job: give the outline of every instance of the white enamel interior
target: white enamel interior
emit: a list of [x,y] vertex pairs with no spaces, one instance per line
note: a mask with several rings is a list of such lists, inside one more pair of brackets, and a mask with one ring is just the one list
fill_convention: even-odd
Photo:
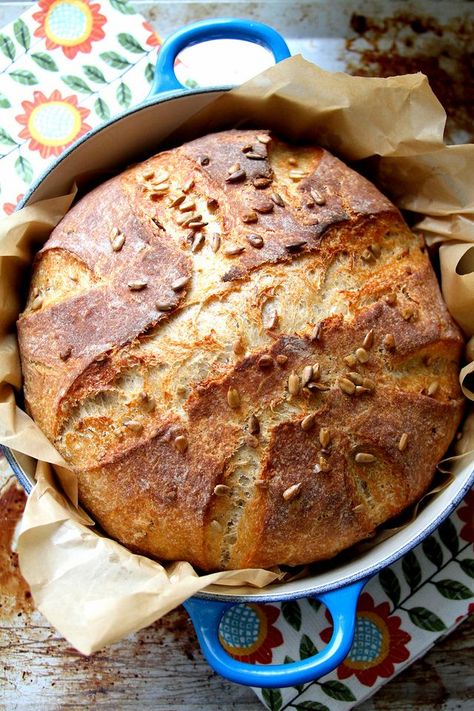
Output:
[[[163,140],[188,117],[221,94],[223,90],[193,92],[178,96],[171,95],[130,111],[87,136],[61,156],[50,171],[38,181],[26,197],[25,204],[67,193],[76,177],[116,170],[158,151]],[[474,457],[468,457],[457,463],[454,479],[444,490],[433,497],[413,522],[390,538],[380,543],[371,550],[353,556],[350,560],[325,566],[316,574],[297,581],[272,586],[260,591],[250,587],[232,588],[231,596],[229,587],[209,586],[204,597],[223,600],[250,597],[254,600],[287,599],[330,590],[371,575],[392,562],[423,539],[449,514],[467,491],[474,480]]]

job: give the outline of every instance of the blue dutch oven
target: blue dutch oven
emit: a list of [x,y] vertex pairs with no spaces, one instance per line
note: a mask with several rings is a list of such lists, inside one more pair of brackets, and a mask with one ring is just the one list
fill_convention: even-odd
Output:
[[[471,465],[460,465],[456,476],[446,489],[438,494],[407,527],[368,551],[356,554],[349,561],[337,562],[323,571],[300,580],[276,584],[260,591],[252,587],[226,588],[211,586],[185,603],[185,607],[193,622],[204,654],[210,665],[222,676],[237,683],[259,687],[286,687],[307,683],[329,673],[343,661],[350,649],[355,631],[357,602],[361,591],[368,579],[409,551],[433,531],[453,510],[467,492],[474,478]],[[239,39],[259,44],[272,52],[276,63],[290,56],[288,48],[281,36],[272,29],[260,23],[237,19],[217,18],[187,26],[170,37],[161,48],[150,95],[144,103],[121,114],[90,132],[64,152],[45,174],[38,179],[23,200],[19,207],[68,192],[75,178],[83,173],[116,171],[126,165],[159,150],[161,142],[187,118],[231,88],[224,87],[208,90],[189,90],[180,84],[174,73],[174,63],[177,56],[186,46],[213,39]],[[327,606],[333,621],[333,632],[330,642],[322,651],[307,659],[286,664],[256,665],[237,661],[226,652],[220,641],[219,627],[228,610],[236,604],[279,602],[312,596]],[[3,447],[7,459],[28,494],[34,482],[22,467],[15,452]]]

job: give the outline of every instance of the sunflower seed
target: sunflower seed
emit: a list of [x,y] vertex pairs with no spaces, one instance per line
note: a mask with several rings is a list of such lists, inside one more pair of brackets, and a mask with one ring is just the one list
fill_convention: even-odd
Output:
[[239,393],[236,388],[230,387],[227,392],[227,401],[229,406],[233,409],[237,409],[240,407],[241,401]]
[[429,386],[427,390],[427,395],[431,397],[432,396],[434,396],[437,392],[439,388],[439,382],[437,381],[433,381]]
[[252,150],[253,151],[249,151],[245,152],[245,155],[248,159],[253,160],[264,160],[266,159],[266,155]]
[[59,354],[59,356],[62,361],[65,361],[69,359],[72,353],[72,348],[73,347],[69,346],[62,350]]
[[360,452],[355,455],[355,460],[357,463],[364,464],[372,463],[376,461],[376,457],[372,454],[364,452]]
[[319,440],[322,447],[326,449],[328,446],[331,440],[331,435],[330,430],[326,427],[321,427],[319,434]]
[[250,434],[244,438],[245,443],[250,447],[254,449],[255,449],[259,446],[259,442],[258,438]]
[[191,252],[196,253],[203,247],[205,239],[204,235],[199,232],[194,235],[191,247]]
[[123,246],[125,242],[125,236],[117,227],[113,227],[109,235],[109,238],[113,251],[118,252]]
[[153,191],[150,194],[150,198],[154,201],[166,194],[169,190],[170,186],[168,183],[164,183],[160,185],[158,185],[153,187]]
[[210,160],[209,156],[205,155],[201,156],[199,156],[197,160],[198,162],[201,166],[205,166],[209,165],[210,161]]
[[300,392],[301,386],[301,379],[296,373],[292,372],[289,376],[288,381],[288,390],[290,395],[296,395]]
[[187,226],[191,229],[196,230],[198,230],[204,227],[208,224],[207,222],[200,220],[193,220],[189,222]]
[[279,194],[275,192],[274,192],[270,195],[270,199],[277,205],[281,207],[282,207],[286,206],[283,200]]
[[328,472],[330,470],[330,466],[328,461],[325,457],[321,456],[320,455],[319,461],[319,465],[320,471],[324,472]]
[[191,221],[201,219],[202,216],[197,214],[188,215],[186,214],[180,214],[175,220],[177,225],[180,226],[188,226]]
[[268,486],[268,481],[263,479],[255,479],[254,483],[256,487],[263,488],[267,488]]
[[229,245],[225,247],[223,251],[226,256],[235,256],[241,254],[244,250],[245,252],[245,247],[240,245]]
[[383,296],[383,300],[389,305],[392,306],[396,304],[397,302],[397,295],[394,293],[388,293]]
[[376,244],[375,243],[370,245],[370,249],[376,258],[380,257],[381,251],[380,247]]
[[237,162],[230,166],[227,171],[229,175],[230,175],[240,170],[241,168],[241,167],[240,163]]
[[138,291],[142,290],[146,287],[148,282],[145,280],[136,280],[128,282],[128,289],[132,291]]
[[394,350],[396,345],[394,335],[390,333],[384,336],[383,341],[383,346],[389,350]]
[[248,211],[241,216],[242,222],[247,223],[253,223],[258,221],[258,217],[256,212],[252,211]]
[[308,173],[300,170],[290,170],[289,172],[289,176],[291,180],[298,181],[308,176]]
[[194,200],[190,199],[186,200],[181,203],[178,208],[180,212],[184,213],[194,211],[196,207],[196,204]]
[[272,212],[274,208],[274,203],[270,200],[263,200],[253,205],[253,209],[257,212],[261,214],[267,214]]
[[321,391],[321,392],[330,390],[330,386],[326,384],[321,383],[312,381],[313,382],[308,383],[307,388],[311,391],[315,390],[316,391]]
[[317,205],[322,206],[326,204],[326,199],[319,191],[314,188],[310,189],[310,194],[312,198]]
[[279,354],[276,356],[276,360],[279,365],[284,365],[286,364],[288,360],[288,356],[287,356],[283,354]]
[[217,496],[224,496],[230,493],[232,489],[228,486],[223,484],[219,484],[214,487],[214,494]]
[[356,386],[355,391],[355,395],[357,396],[361,396],[365,394],[367,394],[371,392],[371,389],[361,386]]
[[246,144],[241,148],[241,152],[246,153],[253,150],[253,146],[250,144]]
[[185,200],[186,199],[186,195],[184,194],[180,194],[182,195],[178,195],[170,204],[170,207],[177,207],[181,205]]
[[181,188],[184,193],[186,193],[194,187],[195,182],[193,178],[192,177],[188,179],[187,179],[184,184],[182,188]]
[[362,377],[359,373],[352,371],[348,373],[347,372],[346,377],[353,382],[356,386],[358,385],[362,385],[363,379],[363,375]]
[[375,382],[368,378],[363,377],[362,386],[367,389],[371,391],[373,391],[375,388]]
[[287,488],[283,493],[283,499],[288,502],[292,500],[298,496],[300,492],[302,485],[301,483],[297,483]]
[[365,349],[361,347],[356,349],[355,354],[355,355],[357,359],[360,363],[366,363],[369,359],[369,355]]
[[259,249],[263,247],[264,242],[262,237],[258,235],[254,234],[247,234],[246,238],[250,245],[257,249]]
[[138,433],[142,432],[143,430],[143,426],[141,423],[134,420],[128,420],[123,423],[125,427],[126,427],[131,431]]
[[178,452],[183,453],[187,450],[188,446],[188,441],[186,437],[182,435],[180,435],[175,438],[174,442],[174,446],[177,450]]
[[363,343],[363,347],[367,349],[369,349],[373,346],[374,340],[374,330],[370,329],[364,338]]
[[36,310],[40,309],[43,304],[43,300],[44,301],[42,296],[38,295],[34,299],[31,304],[31,308],[32,310]]
[[264,189],[268,187],[272,184],[272,180],[271,178],[263,177],[257,177],[252,180],[252,182],[253,186],[258,189]]
[[259,434],[260,430],[260,424],[258,419],[253,413],[250,417],[249,422],[249,433],[253,435],[255,435]]
[[313,329],[310,336],[310,340],[314,341],[320,339],[322,330],[322,324],[321,322],[317,324],[316,324]]
[[155,305],[157,310],[161,312],[166,312],[170,311],[174,308],[174,304],[170,302],[157,302]]
[[315,206],[315,202],[312,200],[305,200],[303,204],[304,204],[304,206],[310,209],[314,207]]
[[302,421],[301,422],[301,426],[302,430],[306,432],[313,428],[315,421],[315,417],[316,417],[314,413],[313,413],[304,417]]
[[408,435],[406,432],[402,434],[398,443],[398,448],[400,452],[402,452],[407,448],[408,442]]
[[246,174],[245,170],[239,169],[238,169],[226,177],[225,182],[232,183],[237,182],[246,178]]
[[321,375],[321,368],[319,363],[315,363],[314,365],[313,363],[313,374],[312,379],[313,381],[317,381],[320,379]]
[[366,249],[361,253],[361,257],[363,261],[368,262],[374,261],[374,256],[372,252],[368,249]]
[[221,523],[215,519],[210,521],[210,527],[214,532],[219,533],[223,531],[223,527]]
[[350,395],[354,394],[355,390],[355,386],[353,382],[350,380],[346,378],[340,378],[338,382],[338,383],[340,390],[346,394]]
[[354,367],[357,363],[358,362],[356,356],[353,354],[349,354],[349,355],[343,358],[344,362],[350,367]]
[[272,138],[267,134],[260,134],[256,136],[256,140],[261,143],[265,145],[270,143],[272,140]]
[[154,182],[159,184],[164,182],[168,180],[170,176],[169,172],[165,170],[162,170],[158,175],[154,176]]
[[297,165],[297,161],[296,158],[292,157],[289,157],[287,160],[288,165],[295,166]]
[[259,358],[258,362],[258,366],[261,368],[265,368],[272,367],[274,363],[273,358],[269,355],[268,354],[264,354]]
[[221,242],[220,236],[214,233],[211,237],[211,249],[215,254],[219,250]]
[[173,291],[181,291],[189,282],[191,278],[190,276],[184,276],[177,279],[172,282],[171,287]]
[[305,387],[313,378],[313,367],[310,365],[304,367],[301,378],[301,387]]

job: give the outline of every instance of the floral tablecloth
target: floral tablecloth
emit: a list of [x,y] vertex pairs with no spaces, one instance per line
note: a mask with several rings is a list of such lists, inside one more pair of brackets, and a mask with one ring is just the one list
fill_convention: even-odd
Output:
[[[0,203],[5,213],[11,213],[31,183],[64,148],[102,121],[145,98],[153,76],[155,56],[160,41],[153,29],[126,0],[43,0],[0,32]],[[412,552],[368,582],[359,600],[355,640],[347,659],[332,674],[305,686],[276,690],[254,690],[265,705],[275,711],[286,709],[321,711],[352,708],[421,655],[473,610],[474,543],[474,493],[470,493],[452,516]],[[236,606],[226,613],[220,627],[221,643],[236,659],[264,664],[303,659],[317,652],[331,637],[331,623],[324,608],[312,599],[277,604]],[[188,83],[192,83],[192,66],[188,72]]]

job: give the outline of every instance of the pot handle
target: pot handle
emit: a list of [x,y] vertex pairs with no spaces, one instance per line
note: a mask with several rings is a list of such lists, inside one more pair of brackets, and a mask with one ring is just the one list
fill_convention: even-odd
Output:
[[217,602],[194,597],[186,601],[184,605],[194,625],[204,655],[211,667],[222,676],[234,682],[248,686],[272,688],[282,688],[310,682],[334,670],[346,657],[352,645],[355,630],[357,602],[361,591],[368,579],[363,579],[339,589],[312,596],[322,602],[330,612],[333,622],[333,634],[327,646],[321,651],[309,658],[287,664],[265,665],[257,665],[238,661],[229,655],[219,642],[219,626],[224,613],[237,603]]
[[161,93],[173,90],[186,90],[187,88],[180,83],[176,77],[174,70],[174,62],[179,53],[186,47],[206,41],[216,39],[236,39],[248,41],[262,46],[271,51],[276,63],[291,56],[289,50],[281,35],[272,28],[262,23],[242,19],[230,18],[214,18],[208,20],[204,20],[185,26],[170,36],[163,44],[159,52],[152,86],[149,98]]

